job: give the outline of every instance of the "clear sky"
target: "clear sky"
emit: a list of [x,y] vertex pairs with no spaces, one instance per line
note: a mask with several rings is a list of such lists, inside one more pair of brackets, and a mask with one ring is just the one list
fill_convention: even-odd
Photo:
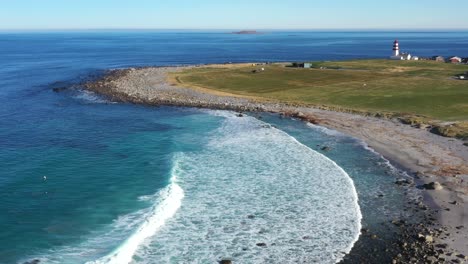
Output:
[[468,29],[468,0],[324,0],[132,0],[0,0],[0,29],[102,29],[125,28],[160,29],[354,29]]

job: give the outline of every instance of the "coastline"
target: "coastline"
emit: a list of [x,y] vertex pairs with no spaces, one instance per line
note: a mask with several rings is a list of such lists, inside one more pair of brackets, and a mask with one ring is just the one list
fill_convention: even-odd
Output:
[[[457,254],[468,255],[466,246],[468,242],[467,232],[463,232],[468,226],[468,209],[466,205],[468,201],[468,148],[459,140],[438,136],[427,131],[402,124],[398,121],[325,110],[315,108],[289,105],[277,102],[262,100],[258,98],[247,98],[197,87],[185,88],[167,80],[168,73],[196,66],[171,67],[128,69],[111,71],[100,79],[84,84],[85,88],[108,97],[112,100],[147,105],[166,105],[231,110],[242,112],[270,112],[292,117],[342,132],[363,141],[370,147],[387,159],[393,164],[409,173],[415,179],[416,185],[428,184],[432,182],[441,182],[443,190],[423,190],[425,202],[436,214],[437,220],[435,226],[442,225],[445,230],[438,232],[445,234],[434,237],[435,241],[431,246],[447,244],[447,248],[442,255],[450,259],[458,259],[463,261]],[[451,256],[447,256],[446,252],[450,250]]]

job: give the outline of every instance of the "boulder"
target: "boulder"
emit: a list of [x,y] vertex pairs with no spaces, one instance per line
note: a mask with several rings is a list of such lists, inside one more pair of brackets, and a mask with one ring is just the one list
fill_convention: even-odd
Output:
[[423,186],[425,189],[430,190],[442,190],[443,188],[443,186],[438,182],[430,182],[432,183],[424,184]]
[[232,261],[228,259],[223,259],[219,261],[219,264],[232,264]]
[[325,146],[320,149],[323,151],[331,151],[331,147]]
[[395,184],[400,185],[408,185],[412,184],[412,180],[411,182],[409,179],[399,178],[401,179],[397,179],[395,182]]
[[425,238],[425,242],[430,243],[432,243],[434,240],[432,236],[430,235],[426,235]]
[[420,123],[422,124],[418,124],[414,127],[421,129],[426,130],[431,128],[431,125],[427,124]]
[[305,114],[301,112],[297,112],[295,115],[295,117],[301,118],[305,118]]
[[267,246],[266,243],[262,243],[264,242],[260,243],[255,244],[260,247],[266,247]]
[[430,235],[428,235],[418,234],[418,236],[419,240],[423,242],[430,243],[434,242],[434,238]]

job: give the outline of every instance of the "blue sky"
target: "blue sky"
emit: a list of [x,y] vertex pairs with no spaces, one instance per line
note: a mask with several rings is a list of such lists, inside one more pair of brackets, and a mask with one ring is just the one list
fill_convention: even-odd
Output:
[[0,0],[0,29],[93,29],[132,28],[155,29],[468,29],[468,0],[359,0],[238,0],[232,1],[224,0],[78,0]]

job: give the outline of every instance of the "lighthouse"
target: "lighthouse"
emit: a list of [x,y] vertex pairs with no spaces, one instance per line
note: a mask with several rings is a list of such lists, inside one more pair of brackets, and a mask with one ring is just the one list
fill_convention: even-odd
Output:
[[407,53],[400,53],[400,49],[398,40],[395,40],[393,43],[393,49],[392,56],[390,56],[390,59],[395,60],[418,60],[418,57],[413,57],[411,54]]
[[395,40],[393,46],[393,56],[396,57],[400,55],[399,44],[398,40]]

